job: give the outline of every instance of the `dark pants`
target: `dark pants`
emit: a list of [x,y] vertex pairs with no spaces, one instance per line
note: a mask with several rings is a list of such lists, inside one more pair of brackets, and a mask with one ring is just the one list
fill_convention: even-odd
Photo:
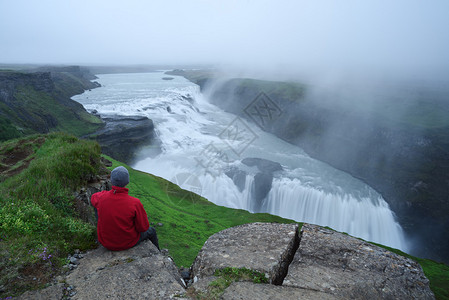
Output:
[[138,242],[137,242],[135,246],[145,240],[149,240],[156,246],[158,250],[160,250],[158,242],[158,239],[156,231],[153,227],[149,227],[149,228],[147,231],[143,232],[140,233],[140,238]]

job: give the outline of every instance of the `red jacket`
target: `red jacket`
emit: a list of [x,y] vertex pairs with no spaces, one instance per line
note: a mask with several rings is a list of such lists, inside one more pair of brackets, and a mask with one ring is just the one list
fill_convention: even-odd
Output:
[[147,215],[139,199],[128,195],[128,188],[113,186],[110,191],[104,191],[93,194],[91,198],[91,204],[97,209],[98,215],[97,232],[99,242],[107,249],[116,251],[129,249],[137,243],[140,237],[140,232],[144,232],[149,229],[149,224]]

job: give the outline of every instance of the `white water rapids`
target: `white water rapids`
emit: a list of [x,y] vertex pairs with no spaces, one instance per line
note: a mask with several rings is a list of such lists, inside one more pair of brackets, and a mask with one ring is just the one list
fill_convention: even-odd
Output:
[[[272,135],[261,130],[256,125],[225,112],[208,102],[205,96],[200,93],[198,86],[177,75],[171,80],[163,80],[163,71],[153,73],[119,74],[109,74],[99,75],[98,81],[103,86],[73,97],[89,111],[96,110],[103,116],[112,114],[125,115],[142,115],[148,117],[154,121],[157,134],[161,142],[162,152],[156,155],[151,151],[143,149],[141,159],[133,167],[137,169],[163,177],[197,193],[219,205],[251,211],[266,212],[299,221],[328,226],[336,230],[346,232],[354,236],[406,251],[407,249],[402,230],[385,200],[374,190],[362,182],[343,172],[311,158],[300,148],[285,142]],[[280,163],[284,170],[275,172],[271,190],[258,206],[254,207],[254,176],[258,170],[241,164],[241,160],[247,157],[257,157]],[[242,191],[225,172],[232,166],[243,169],[247,174]],[[241,132],[240,136],[232,135],[233,129]]]

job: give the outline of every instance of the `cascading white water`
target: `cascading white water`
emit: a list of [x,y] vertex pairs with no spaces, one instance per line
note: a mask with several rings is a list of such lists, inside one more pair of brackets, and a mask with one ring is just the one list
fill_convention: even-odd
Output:
[[[249,123],[210,104],[199,91],[197,86],[180,77],[167,81],[162,80],[163,72],[142,74],[118,74],[100,75],[98,80],[103,86],[73,98],[90,110],[96,109],[100,114],[141,115],[147,116],[154,121],[157,133],[162,143],[162,152],[155,157],[149,156],[136,163],[134,168],[160,176],[198,193],[218,205],[254,211],[254,177],[257,172],[254,168],[242,166],[241,160],[246,157],[257,157],[281,163],[284,170],[275,172],[271,189],[257,210],[296,220],[327,226],[365,239],[407,251],[402,230],[384,199],[376,192],[364,183],[342,172],[311,158],[301,149],[260,130],[256,125]],[[235,151],[235,144],[230,143],[226,130],[236,125],[246,129],[247,137],[240,142],[248,141],[242,151]],[[231,167],[243,168],[246,174],[242,191],[226,173]],[[217,152],[211,156],[206,154],[212,149]]]
[[306,186],[302,185],[300,181],[296,179],[276,179],[273,183],[272,188],[263,204],[263,209],[277,215],[284,217],[320,225],[327,226],[339,231],[351,233],[353,235],[367,240],[381,242],[395,248],[402,248],[405,243],[403,238],[402,231],[398,223],[394,221],[393,215],[386,202],[381,197],[374,202],[369,198],[364,197],[360,198],[356,198],[350,194],[340,195],[329,193]]

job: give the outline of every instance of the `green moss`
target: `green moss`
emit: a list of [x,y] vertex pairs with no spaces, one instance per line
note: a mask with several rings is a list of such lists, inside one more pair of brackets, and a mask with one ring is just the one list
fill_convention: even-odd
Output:
[[247,281],[260,284],[261,283],[268,283],[268,280],[265,274],[252,270],[244,268],[236,268],[226,267],[228,268],[219,269],[215,271],[214,275],[216,278],[214,281],[210,282],[208,287],[206,291],[198,292],[193,289],[188,290],[188,294],[192,297],[200,300],[219,299],[227,288],[234,282]]

